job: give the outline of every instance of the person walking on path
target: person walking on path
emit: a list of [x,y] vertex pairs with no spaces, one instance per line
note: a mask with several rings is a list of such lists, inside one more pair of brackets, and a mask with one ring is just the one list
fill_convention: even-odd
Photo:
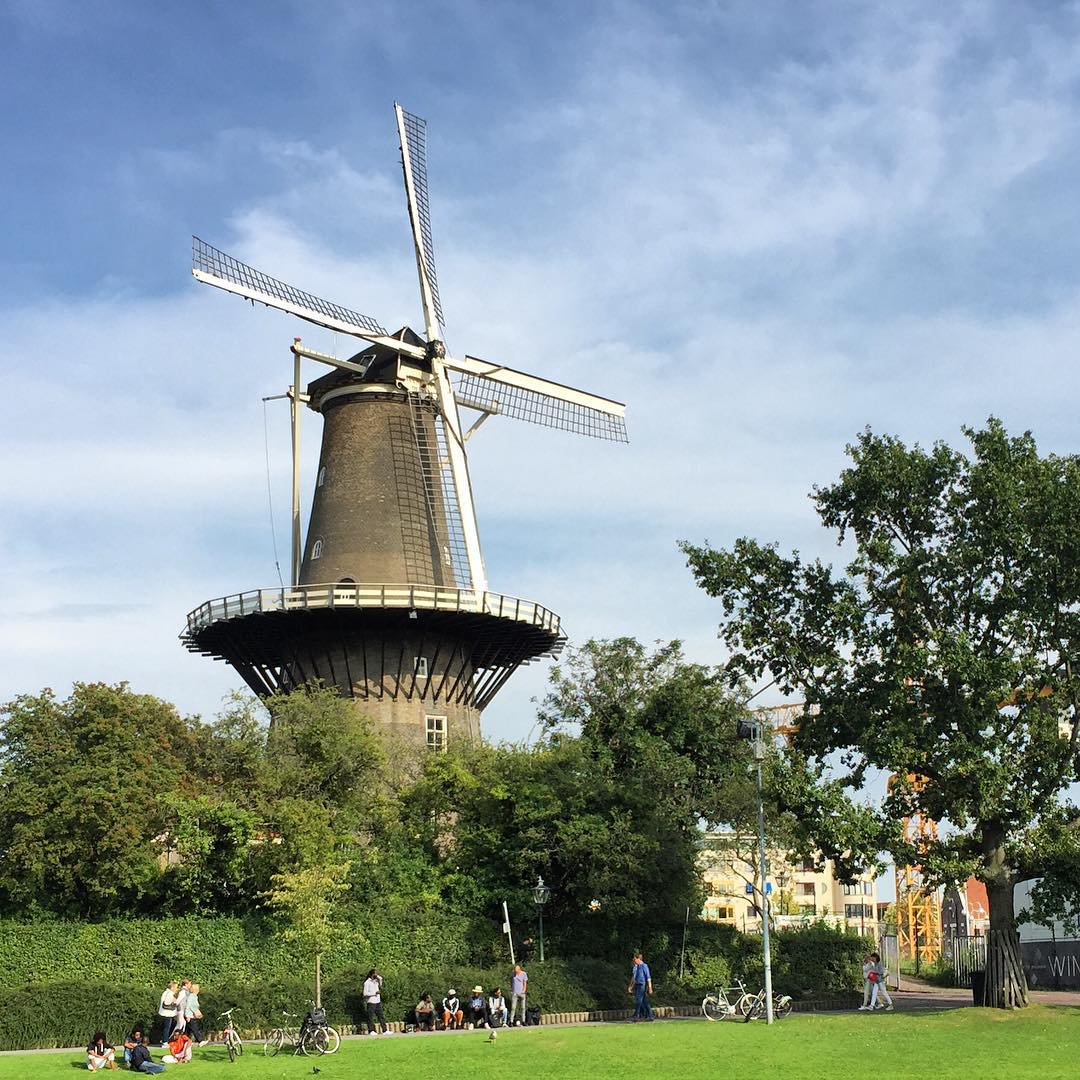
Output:
[[643,959],[641,952],[635,952],[634,957],[630,983],[628,987],[628,993],[633,993],[635,998],[635,1004],[632,1018],[633,1022],[646,1021],[652,1021],[653,1017],[649,999],[653,991],[650,969]]
[[189,988],[185,998],[183,1007],[185,1024],[185,1029],[192,1041],[193,1045],[203,1045],[203,1040],[200,1023],[202,1016],[199,999],[200,985],[196,983],[189,983]]
[[862,971],[864,982],[863,995],[863,999],[858,1011],[870,1011],[870,1002],[872,994],[873,982],[870,978],[870,973],[873,969],[873,961],[869,953],[864,955],[862,965]]
[[191,978],[184,978],[181,982],[181,987],[176,995],[177,1011],[176,1018],[172,1031],[185,1030],[186,1026],[185,1010],[186,1002],[192,983]]
[[528,980],[528,975],[520,964],[515,964],[511,980],[511,989],[512,993],[510,1015],[510,1025],[514,1025],[519,1003],[521,1010],[520,1024],[524,1025]]
[[178,1004],[178,984],[174,979],[168,985],[162,994],[159,1002],[158,1015],[162,1022],[162,1034],[161,1047],[166,1048],[173,1030],[177,1024]]
[[368,974],[363,987],[363,996],[366,1007],[368,1034],[374,1036],[376,1019],[381,1026],[382,1035],[390,1034],[386,1024],[381,994],[383,978],[373,967]]
[[884,1011],[893,1011],[894,1007],[891,997],[885,984],[885,969],[879,954],[875,952],[870,954],[873,965],[868,976],[873,985],[870,1002],[870,1012],[877,1008],[878,998],[881,997],[885,1002]]

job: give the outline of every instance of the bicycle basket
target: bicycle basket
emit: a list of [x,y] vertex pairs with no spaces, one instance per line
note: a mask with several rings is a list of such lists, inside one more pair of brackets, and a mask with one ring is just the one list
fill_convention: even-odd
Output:
[[327,1025],[327,1015],[325,1009],[318,1007],[314,1007],[309,1010],[305,1019],[305,1027],[312,1028],[322,1027]]

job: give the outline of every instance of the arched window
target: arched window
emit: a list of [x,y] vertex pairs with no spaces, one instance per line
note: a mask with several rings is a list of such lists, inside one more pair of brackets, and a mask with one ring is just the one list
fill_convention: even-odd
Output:
[[321,538],[315,540],[312,549],[311,559],[316,560],[321,558],[323,542]]

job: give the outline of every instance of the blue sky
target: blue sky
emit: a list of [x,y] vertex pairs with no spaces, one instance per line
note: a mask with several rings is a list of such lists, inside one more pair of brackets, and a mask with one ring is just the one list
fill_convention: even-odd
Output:
[[[726,544],[745,534],[837,558],[805,495],[842,468],[844,444],[866,425],[926,443],[998,414],[1011,429],[1033,428],[1044,450],[1076,453],[1079,395],[1073,369],[1080,313],[1078,206],[1080,12],[1074,4],[665,3],[121,3],[0,0],[5,55],[0,268],[4,384],[0,699],[82,679],[124,680],[208,715],[239,681],[222,665],[184,653],[176,639],[186,613],[206,599],[277,582],[266,495],[263,395],[281,393],[292,374],[287,349],[294,332],[315,348],[345,353],[348,341],[195,285],[188,272],[191,232],[272,274],[395,325],[420,322],[391,107],[395,99],[428,120],[433,230],[450,346],[627,401],[631,445],[615,447],[493,418],[469,445],[490,586],[559,611],[574,640],[629,634],[648,641],[681,637],[694,660],[721,661],[714,604],[696,590],[675,546],[680,538]],[[519,672],[484,716],[492,737],[525,738],[546,676],[540,664]],[[287,554],[287,417],[279,402],[267,412],[278,549]],[[317,452],[318,418],[307,420],[307,491]]]

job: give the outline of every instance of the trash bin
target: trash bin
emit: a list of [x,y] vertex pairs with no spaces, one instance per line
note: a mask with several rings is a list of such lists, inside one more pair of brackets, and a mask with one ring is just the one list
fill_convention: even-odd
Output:
[[971,981],[973,997],[973,1004],[976,1006],[983,1006],[985,997],[985,987],[986,975],[985,970],[971,970]]

